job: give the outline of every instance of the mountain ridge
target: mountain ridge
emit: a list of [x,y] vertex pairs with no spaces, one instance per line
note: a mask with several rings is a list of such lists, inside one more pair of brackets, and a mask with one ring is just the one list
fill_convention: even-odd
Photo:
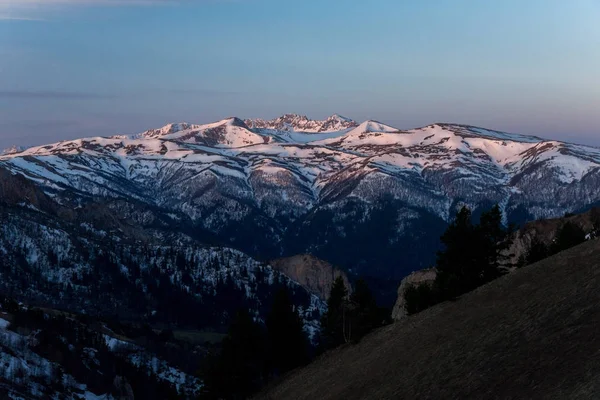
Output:
[[[119,134],[93,137],[138,139],[147,138],[156,138],[186,130],[190,130],[214,127],[231,123],[235,126],[258,132],[266,130],[279,130],[273,126],[282,121],[287,121],[285,126],[280,130],[304,134],[330,133],[334,132],[347,131],[368,123],[377,124],[389,128],[390,132],[411,133],[435,127],[454,129],[459,133],[461,128],[464,134],[471,136],[480,136],[492,139],[503,139],[515,141],[522,140],[538,142],[553,142],[569,144],[596,149],[600,146],[595,146],[545,138],[533,135],[513,133],[463,123],[451,122],[438,122],[418,127],[403,129],[372,119],[365,120],[360,123],[350,118],[345,117],[339,114],[334,114],[321,120],[313,120],[305,115],[289,113],[270,120],[259,118],[249,118],[243,119],[236,116],[230,116],[214,122],[206,123],[171,122],[159,128],[152,128],[142,132],[133,134]],[[33,147],[40,147],[79,139],[67,139],[42,145],[28,146],[12,145],[3,150],[0,155],[11,155],[22,152]],[[319,130],[302,130],[306,125],[319,127],[326,126],[334,121],[347,125],[332,126]],[[92,138],[84,136],[80,139]],[[377,132],[374,128],[369,130]]]
[[341,130],[351,128],[359,125],[350,118],[344,117],[338,114],[334,114],[322,120],[313,120],[304,115],[294,114],[285,114],[272,120],[256,119],[246,119],[245,123],[252,128],[278,130],[311,133],[320,133]]
[[[436,124],[405,131],[372,121],[356,122],[337,116],[328,118],[345,124],[341,130],[318,131],[324,127],[305,117],[288,115],[287,120],[300,120],[298,127],[279,130],[251,127],[252,123],[233,117],[210,124],[171,124],[135,135],[76,139],[30,148],[19,153],[0,156],[0,168],[22,176],[55,201],[74,208],[90,203],[120,201],[123,205],[115,214],[122,219],[143,216],[141,227],[167,217],[171,230],[190,232],[194,240],[238,249],[257,259],[269,260],[299,254],[310,253],[343,269],[352,276],[367,276],[385,287],[393,304],[398,281],[412,271],[428,267],[434,259],[439,237],[458,208],[467,204],[476,214],[498,202],[508,222],[520,223],[535,219],[556,217],[588,208],[600,201],[600,149],[579,145],[455,124]],[[295,131],[306,126],[310,120],[315,132]]]

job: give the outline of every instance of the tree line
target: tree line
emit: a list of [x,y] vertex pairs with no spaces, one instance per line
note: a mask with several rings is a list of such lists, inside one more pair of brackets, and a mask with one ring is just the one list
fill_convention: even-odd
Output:
[[[30,384],[27,380],[44,379],[37,390],[41,390],[44,398],[57,398],[61,396],[78,398],[72,391],[76,389],[73,382],[83,383],[89,392],[102,394],[106,393],[118,398],[127,398],[127,392],[136,398],[151,399],[176,399],[184,397],[171,382],[159,378],[149,364],[134,365],[127,357],[127,352],[112,351],[108,346],[105,337],[97,328],[101,322],[85,315],[71,315],[58,312],[48,312],[39,308],[22,306],[12,299],[0,296],[0,309],[12,316],[9,329],[22,335],[24,347],[19,350],[26,360],[31,352],[53,363],[43,367],[40,371],[31,370],[27,363],[19,364],[14,371],[14,376],[8,378],[11,386],[27,391],[25,387]],[[0,340],[0,352],[12,353],[11,343],[4,343]],[[146,351],[140,349],[137,354],[146,356]],[[25,378],[24,387],[20,388],[19,382],[24,380],[19,377]],[[118,381],[124,385],[116,385]]]
[[[502,213],[499,206],[495,205],[489,210],[482,213],[478,223],[475,223],[471,210],[465,206],[459,211],[454,220],[440,238],[444,248],[436,254],[436,277],[434,281],[411,286],[404,292],[405,308],[407,314],[414,314],[443,301],[454,299],[505,274],[513,267],[523,267],[579,244],[586,240],[586,234],[580,226],[570,221],[564,222],[549,245],[536,238],[526,253],[514,264],[510,261],[515,255],[507,253],[513,242],[514,225],[504,226]],[[595,223],[592,235],[600,231],[600,223]]]
[[[571,221],[566,221],[557,231],[553,240],[548,245],[538,238],[534,238],[526,254],[521,257],[518,263],[519,266],[529,265],[582,243],[586,240],[587,235],[582,227]],[[598,232],[600,232],[600,221],[594,223],[593,231],[590,233],[590,237],[596,237]]]
[[202,398],[209,399],[245,399],[258,392],[262,387],[292,370],[307,364],[320,353],[344,344],[357,342],[370,331],[389,322],[389,311],[378,306],[369,288],[364,280],[357,280],[350,296],[342,278],[338,277],[332,285],[327,303],[327,311],[322,315],[320,332],[313,332],[310,338],[304,329],[302,320],[286,288],[282,288],[275,296],[271,310],[263,325],[245,310],[240,310],[235,317],[223,342],[219,353],[212,355],[203,374],[204,390]]

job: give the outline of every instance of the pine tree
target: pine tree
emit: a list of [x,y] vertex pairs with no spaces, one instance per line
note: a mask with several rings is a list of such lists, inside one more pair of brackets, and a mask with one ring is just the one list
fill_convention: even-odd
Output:
[[598,207],[594,207],[590,212],[590,219],[592,223],[592,230],[590,233],[590,237],[592,238],[596,238],[600,237],[600,208]]
[[267,349],[264,331],[251,317],[246,310],[240,310],[230,327],[228,335],[223,341],[220,355],[212,360],[211,365],[204,378],[207,398],[222,399],[246,399],[259,390],[266,383],[267,373],[267,365],[266,361]]
[[526,255],[526,265],[532,264],[546,258],[550,255],[550,250],[547,245],[541,242],[538,238],[534,238],[528,251]]
[[324,349],[329,349],[334,348],[346,342],[344,337],[345,309],[348,292],[343,280],[339,275],[335,280],[331,288],[330,295],[327,302],[327,311],[323,316],[321,320],[321,344]]
[[512,227],[505,228],[502,223],[502,214],[499,205],[495,205],[492,209],[482,214],[479,225],[477,226],[478,238],[481,242],[480,246],[475,250],[479,250],[482,254],[482,258],[485,259],[481,273],[481,285],[497,278],[505,272],[506,268],[510,266],[508,261],[512,256],[506,253],[512,244],[511,235]]
[[267,317],[266,322],[267,329],[270,348],[270,367],[275,375],[279,375],[304,364],[308,361],[308,341],[303,329],[303,324],[302,320],[296,311],[286,288],[283,288],[276,293],[271,311]]
[[553,245],[551,247],[551,252],[554,254],[560,252],[584,242],[586,235],[583,229],[578,225],[570,221],[564,223],[557,232]]
[[355,342],[359,340],[370,331],[380,326],[382,326],[386,318],[383,314],[383,310],[379,308],[374,297],[371,292],[365,280],[360,279],[355,282],[353,291],[350,297],[350,303],[353,307],[351,315],[351,340]]
[[439,300],[450,299],[472,290],[502,275],[508,266],[510,256],[506,253],[512,243],[511,238],[512,227],[506,228],[502,225],[502,214],[499,205],[497,205],[482,214],[479,224],[473,225],[471,212],[467,207],[463,207],[441,238],[442,242],[446,248],[438,253],[436,268],[438,272],[434,288],[435,294],[440,296]]
[[422,283],[416,286],[412,285],[408,287],[404,294],[405,305],[405,309],[408,315],[414,314],[424,310],[432,306],[438,302],[437,295],[434,287],[428,283]]
[[437,253],[437,268],[438,274],[436,280],[437,285],[440,289],[444,298],[452,298],[476,288],[480,279],[479,275],[478,266],[482,261],[477,256],[476,247],[479,241],[475,227],[472,223],[472,214],[469,208],[465,206],[460,210],[455,219],[442,236],[441,240],[446,249]]

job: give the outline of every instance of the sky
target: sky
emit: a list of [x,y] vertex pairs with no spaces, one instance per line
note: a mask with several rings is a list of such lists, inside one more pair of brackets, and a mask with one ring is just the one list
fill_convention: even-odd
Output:
[[231,116],[271,118],[287,113],[298,113],[317,119],[336,113],[361,121],[372,118],[404,130],[437,122],[453,122],[600,146],[600,0],[366,0],[0,0],[0,146],[44,144],[71,138],[139,132],[174,122],[208,123]]

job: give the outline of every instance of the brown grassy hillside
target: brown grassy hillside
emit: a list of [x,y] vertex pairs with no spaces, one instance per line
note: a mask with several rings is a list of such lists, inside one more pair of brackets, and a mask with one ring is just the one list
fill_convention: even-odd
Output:
[[445,303],[370,334],[361,343],[330,352],[308,366],[293,373],[281,382],[257,397],[263,399],[521,399],[595,399],[600,398],[600,240],[593,240],[501,278],[453,302]]

